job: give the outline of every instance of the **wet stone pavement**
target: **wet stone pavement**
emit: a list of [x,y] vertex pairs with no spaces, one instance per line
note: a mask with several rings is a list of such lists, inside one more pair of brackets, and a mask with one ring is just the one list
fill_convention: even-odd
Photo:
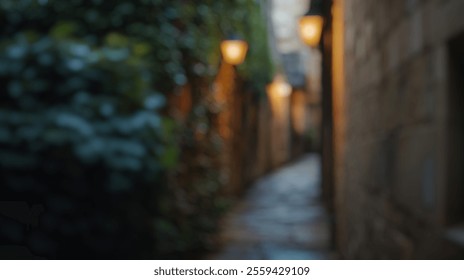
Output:
[[330,235],[328,217],[320,200],[320,158],[316,155],[308,155],[298,161],[288,165],[260,179],[251,187],[246,195],[224,218],[220,235],[222,246],[218,253],[211,256],[212,259],[274,259],[281,260],[330,259],[332,255],[329,250]]

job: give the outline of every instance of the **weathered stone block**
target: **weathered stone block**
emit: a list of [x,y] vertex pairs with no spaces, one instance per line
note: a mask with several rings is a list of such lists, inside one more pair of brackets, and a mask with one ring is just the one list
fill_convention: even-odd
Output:
[[448,44],[458,34],[464,33],[464,0],[413,0],[373,1],[345,0],[346,17],[345,22],[345,44],[346,100],[345,105],[343,163],[337,162],[337,168],[342,168],[343,180],[337,181],[337,227],[339,245],[343,255],[348,258],[446,258],[453,251],[440,234],[446,201],[447,158],[445,154],[448,134],[447,122],[451,107],[449,102],[450,74]]
[[409,17],[409,42],[408,55],[409,57],[419,53],[423,48],[424,44],[423,33],[423,11],[424,10],[420,9],[416,11]]
[[[417,214],[418,217],[422,217],[425,209],[430,210],[429,200],[434,200],[434,194],[428,193],[424,195],[424,192],[431,192],[435,193],[437,182],[434,181],[435,177],[435,169],[430,170],[430,165],[434,166],[436,160],[434,156],[436,151],[436,130],[432,127],[424,125],[407,127],[408,128],[403,130],[398,139],[398,147],[395,166],[395,173],[396,183],[394,187],[393,194],[395,201],[410,211]],[[430,178],[433,181],[425,181]]]

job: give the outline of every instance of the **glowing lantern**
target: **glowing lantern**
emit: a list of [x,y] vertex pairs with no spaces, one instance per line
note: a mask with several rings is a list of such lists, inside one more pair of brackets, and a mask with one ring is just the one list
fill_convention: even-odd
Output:
[[317,47],[320,41],[323,27],[324,20],[321,13],[319,6],[320,2],[315,2],[311,7],[307,13],[300,19],[299,24],[299,31],[301,39],[308,45],[312,47]]
[[292,91],[292,86],[286,82],[284,78],[280,75],[279,75],[274,78],[274,79],[272,83],[268,85],[267,90],[268,92],[271,96],[275,96],[286,97],[290,95]]
[[243,63],[245,59],[247,52],[248,48],[248,44],[244,41],[242,40],[235,39],[231,40],[224,40],[221,44],[221,50],[223,57],[224,61],[230,64],[234,65],[238,65]]
[[267,92],[271,107],[273,117],[279,120],[284,121],[288,115],[289,103],[290,99],[288,98],[292,92],[292,86],[286,82],[285,78],[281,75],[277,75],[274,79],[272,83],[267,86]]

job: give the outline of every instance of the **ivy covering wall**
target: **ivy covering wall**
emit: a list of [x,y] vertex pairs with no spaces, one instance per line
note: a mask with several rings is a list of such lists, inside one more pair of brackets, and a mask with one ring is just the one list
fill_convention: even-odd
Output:
[[[204,248],[208,234],[214,233],[219,202],[209,206],[189,204],[189,221],[181,220],[179,207],[184,201],[173,188],[167,175],[178,166],[184,148],[201,151],[211,158],[218,154],[210,144],[200,148],[199,142],[185,140],[190,128],[201,122],[208,124],[210,113],[204,99],[220,65],[219,42],[229,32],[234,31],[249,41],[250,49],[246,63],[238,69],[242,78],[258,92],[270,79],[273,66],[268,56],[265,21],[258,1],[112,0],[2,0],[0,4],[0,137],[0,201],[25,201],[30,212],[38,217],[38,221],[28,225],[17,221],[4,212],[0,216],[0,239],[3,245],[26,246],[34,256],[49,258],[136,258],[179,257],[192,251]],[[192,85],[193,109],[188,125],[179,124],[166,113],[167,100],[180,86]],[[191,188],[188,181],[182,187],[194,203],[206,198],[219,200],[221,181],[209,172],[198,172],[201,184]]]

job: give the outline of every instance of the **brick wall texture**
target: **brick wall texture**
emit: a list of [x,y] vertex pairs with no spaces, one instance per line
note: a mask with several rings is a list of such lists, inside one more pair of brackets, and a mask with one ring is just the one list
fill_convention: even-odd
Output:
[[[462,192],[450,190],[464,186],[452,186],[455,182],[449,180],[449,164],[455,147],[449,147],[450,137],[449,115],[453,107],[450,80],[453,55],[449,52],[451,42],[464,34],[464,0],[346,0],[342,1],[344,22],[344,64],[345,80],[344,93],[342,97],[344,106],[343,128],[336,123],[339,116],[335,116],[335,141],[336,151],[343,151],[343,155],[336,155],[336,241],[343,257],[352,259],[458,258],[463,256],[458,246],[447,238],[447,231],[458,222],[464,220],[462,213],[450,213],[450,193],[457,194]],[[460,200],[464,205],[464,195]],[[343,139],[336,137],[343,134]]]

